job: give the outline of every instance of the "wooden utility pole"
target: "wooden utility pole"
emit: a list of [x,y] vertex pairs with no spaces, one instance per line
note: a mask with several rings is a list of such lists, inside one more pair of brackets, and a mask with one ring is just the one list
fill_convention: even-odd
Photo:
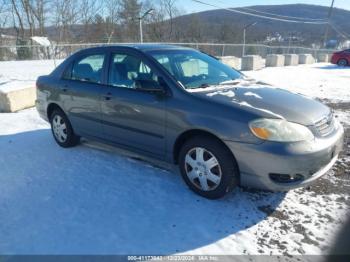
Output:
[[328,12],[327,21],[325,32],[323,44],[324,44],[324,47],[326,47],[328,37],[329,29],[329,25],[331,16],[332,16],[334,4],[335,0],[332,0],[332,2]]

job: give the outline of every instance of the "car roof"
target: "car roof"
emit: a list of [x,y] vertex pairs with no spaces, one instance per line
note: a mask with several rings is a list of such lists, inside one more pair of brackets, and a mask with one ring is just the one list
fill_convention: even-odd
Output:
[[109,45],[105,45],[101,44],[101,46],[87,48],[79,51],[96,50],[106,49],[120,47],[126,48],[135,49],[139,50],[143,52],[148,51],[167,50],[190,50],[193,48],[190,48],[182,46],[166,44],[144,43],[146,44],[127,44]]
[[176,49],[180,50],[185,49],[190,49],[190,48],[177,45],[163,44],[135,44],[129,46],[143,51],[156,50],[172,49]]

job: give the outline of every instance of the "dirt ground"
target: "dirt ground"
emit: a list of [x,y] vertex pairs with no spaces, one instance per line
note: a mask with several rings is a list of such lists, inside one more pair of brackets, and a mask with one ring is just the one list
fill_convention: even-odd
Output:
[[[335,201],[340,204],[338,208],[343,209],[345,204],[347,210],[350,210],[350,165],[349,161],[350,151],[350,123],[343,123],[345,132],[344,145],[343,151],[341,153],[338,160],[332,170],[330,175],[322,177],[309,187],[298,189],[300,195],[307,193],[314,197],[321,196],[327,203],[327,200],[331,201],[330,195],[337,194]],[[295,232],[304,236],[302,242],[315,246],[322,246],[321,244],[325,239],[321,237],[316,237],[306,229],[310,225],[318,226],[322,223],[332,223],[339,224],[340,229],[343,226],[341,222],[347,222],[342,220],[336,221],[329,214],[318,214],[317,221],[315,224],[309,215],[304,215],[302,211],[297,211],[304,219],[291,221],[293,213],[290,213],[287,209],[285,213],[279,209],[273,209],[268,206],[262,206],[258,208],[269,216],[278,219],[280,222],[280,227],[276,230],[284,230],[288,232]],[[286,244],[276,239],[270,238],[268,243],[266,243],[267,235],[263,235],[258,240],[259,245],[277,245],[280,250],[285,250],[284,255],[289,255]],[[322,101],[335,110],[350,113],[350,103],[331,103],[326,100]],[[312,205],[316,204],[312,198],[305,198],[303,204],[311,207]],[[333,246],[323,246],[325,248],[330,250],[334,248]],[[305,250],[299,249],[300,254],[305,253]],[[334,176],[335,179],[330,179],[330,176]],[[331,242],[335,243],[335,240]]]

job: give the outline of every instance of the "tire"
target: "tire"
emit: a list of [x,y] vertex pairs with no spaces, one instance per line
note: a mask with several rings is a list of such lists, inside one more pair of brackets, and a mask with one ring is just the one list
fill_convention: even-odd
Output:
[[345,59],[342,59],[338,60],[337,64],[340,66],[347,66],[348,65],[348,61]]
[[[216,199],[221,198],[236,187],[239,182],[239,171],[235,160],[230,151],[219,141],[210,137],[204,136],[199,136],[188,140],[182,147],[179,154],[179,166],[182,177],[190,189],[201,196],[210,199]],[[197,156],[199,156],[199,161],[197,161]]]
[[55,109],[50,116],[50,121],[52,133],[54,138],[58,145],[59,145],[64,148],[67,148],[75,146],[80,142],[80,137],[75,135],[70,122],[66,115],[65,114],[62,110]]

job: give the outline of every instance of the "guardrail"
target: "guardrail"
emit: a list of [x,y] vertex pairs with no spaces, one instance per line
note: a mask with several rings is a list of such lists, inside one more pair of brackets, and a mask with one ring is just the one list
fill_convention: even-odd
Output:
[[[52,44],[51,46],[29,45],[8,45],[0,46],[0,61],[25,60],[57,59],[62,59],[79,50],[90,47],[115,45],[126,44],[136,44],[134,43],[74,43],[76,44],[69,43],[65,44]],[[337,50],[310,48],[311,47],[293,46],[272,46],[261,44],[245,44],[245,55],[258,55],[264,58],[270,54],[303,54],[308,53],[316,57],[320,54],[330,54]],[[243,48],[244,44],[232,44],[210,43],[174,43],[168,42],[163,44],[179,45],[199,49],[213,56],[229,56],[242,57]],[[152,45],[157,43],[148,43]]]

